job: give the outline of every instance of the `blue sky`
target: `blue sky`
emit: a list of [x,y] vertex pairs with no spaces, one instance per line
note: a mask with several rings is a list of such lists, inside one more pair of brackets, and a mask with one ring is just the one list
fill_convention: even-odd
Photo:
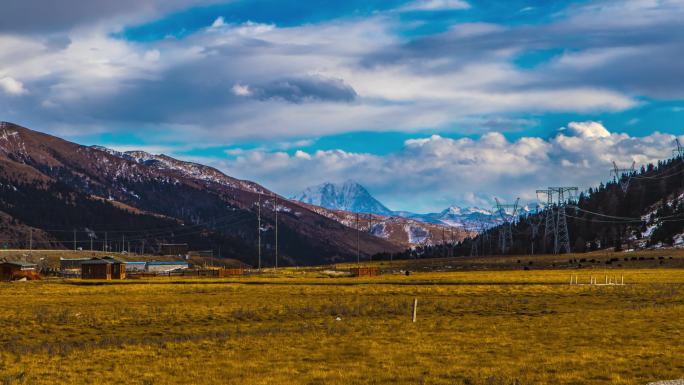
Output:
[[6,0],[0,7],[0,118],[86,144],[98,144],[121,149],[142,149],[212,165],[235,177],[254,180],[286,196],[323,181],[358,180],[392,209],[435,211],[452,204],[490,207],[494,199],[534,201],[534,189],[565,182],[585,188],[608,178],[611,161],[627,164],[651,162],[670,156],[673,138],[684,133],[684,41],[684,4],[678,0],[523,1],[427,0],[340,1],[206,0],[136,0],[106,1],[66,0],[58,6],[44,0]]

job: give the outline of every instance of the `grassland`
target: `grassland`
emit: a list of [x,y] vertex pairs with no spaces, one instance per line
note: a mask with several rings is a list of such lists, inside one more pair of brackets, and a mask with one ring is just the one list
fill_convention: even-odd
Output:
[[[319,278],[319,273],[290,269],[254,277],[200,280],[159,278],[98,285],[80,280],[0,283],[0,380],[7,384],[412,384],[642,384],[653,380],[684,377],[684,285],[684,269],[575,270],[581,284],[591,276],[625,276],[625,286],[568,286],[570,270],[497,271],[390,274],[372,278]],[[410,322],[413,299],[418,298],[418,322]]]

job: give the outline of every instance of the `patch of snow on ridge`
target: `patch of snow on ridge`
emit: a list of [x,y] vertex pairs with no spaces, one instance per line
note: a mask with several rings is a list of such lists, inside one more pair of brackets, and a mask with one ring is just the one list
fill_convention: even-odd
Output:
[[407,234],[409,241],[409,243],[414,244],[423,244],[427,241],[429,234],[427,230],[419,226],[411,225],[405,225],[404,228]]

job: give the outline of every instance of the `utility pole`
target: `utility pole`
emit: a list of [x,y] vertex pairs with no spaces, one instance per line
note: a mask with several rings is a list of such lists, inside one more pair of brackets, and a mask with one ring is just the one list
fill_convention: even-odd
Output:
[[108,235],[106,231],[105,233],[105,238],[103,246],[103,252],[107,252],[108,247],[107,246],[107,237]]
[[73,243],[74,251],[78,250],[77,249],[76,242],[76,231],[74,228],[73,233]]
[[32,249],[32,243],[33,245],[32,238],[32,228],[29,229],[30,234],[29,239],[29,250],[31,253]]
[[278,204],[277,195],[274,194],[275,200],[274,206],[275,214],[275,267],[277,270],[278,266]]
[[357,264],[360,263],[360,239],[359,220],[359,215],[360,214],[356,213],[356,222],[357,242]]
[[[473,257],[478,256],[479,252],[478,247],[478,240],[481,238],[482,234],[478,234],[474,236],[471,236],[471,247],[470,256]],[[468,231],[472,233],[472,229],[468,229],[470,230]]]
[[122,234],[121,253],[122,251],[122,254],[125,250],[125,234]]
[[258,270],[261,271],[261,218],[261,192],[259,192],[258,197],[258,250]]
[[90,250],[92,253],[93,249],[93,237],[91,233],[90,235]]

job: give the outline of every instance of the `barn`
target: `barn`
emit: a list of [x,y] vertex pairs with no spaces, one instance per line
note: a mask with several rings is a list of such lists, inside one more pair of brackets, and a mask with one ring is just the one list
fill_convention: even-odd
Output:
[[32,263],[13,261],[6,261],[0,263],[0,279],[4,281],[10,281],[16,279],[23,278],[34,279],[38,278],[38,274],[36,271],[37,265]]
[[125,279],[126,267],[126,263],[118,260],[112,257],[107,257],[99,258],[95,257],[81,263],[81,279],[102,279],[106,280],[119,279]]

